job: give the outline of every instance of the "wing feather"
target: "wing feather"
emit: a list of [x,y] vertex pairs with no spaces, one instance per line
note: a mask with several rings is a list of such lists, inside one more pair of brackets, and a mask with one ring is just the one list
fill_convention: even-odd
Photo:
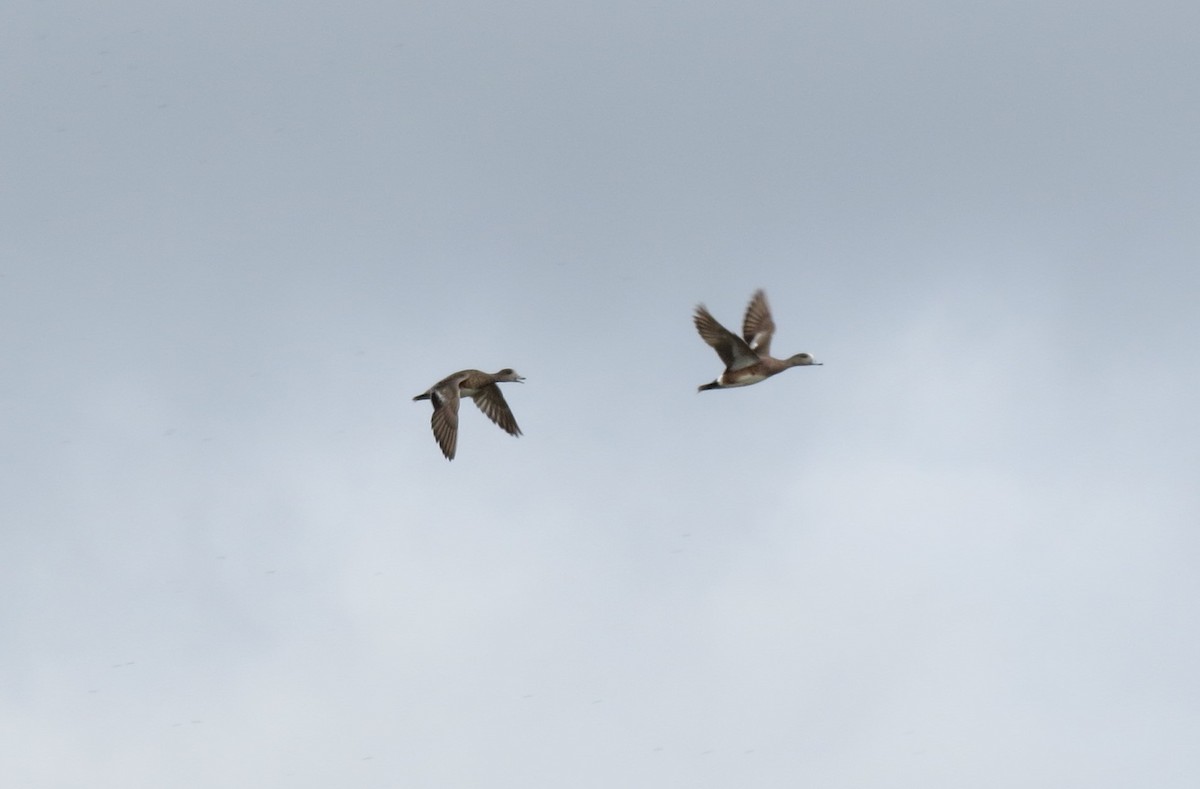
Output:
[[521,435],[521,431],[498,385],[494,383],[481,388],[473,398],[476,404],[485,415],[498,426],[511,435],[516,436]]
[[763,290],[759,289],[753,295],[746,309],[743,326],[743,338],[746,343],[758,356],[763,357],[769,356],[772,337],[775,330],[775,325]]
[[458,426],[458,415],[460,399],[457,384],[434,390],[432,397],[434,408],[431,420],[432,431],[445,457],[449,460],[454,460],[456,449]]
[[729,370],[742,369],[758,362],[759,358],[743,339],[732,333],[718,322],[702,304],[696,307],[694,318],[694,324],[701,338],[716,351]]

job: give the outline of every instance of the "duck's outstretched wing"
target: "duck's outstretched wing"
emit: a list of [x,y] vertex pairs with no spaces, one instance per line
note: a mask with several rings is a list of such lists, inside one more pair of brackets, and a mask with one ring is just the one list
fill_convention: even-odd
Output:
[[747,307],[743,324],[743,337],[748,346],[759,356],[764,357],[769,356],[772,337],[775,330],[775,325],[763,290],[759,289],[753,295]]
[[431,419],[432,430],[436,440],[444,455],[449,460],[453,460],[456,453],[456,447],[458,427],[458,417],[460,398],[457,383],[451,385],[435,388],[430,394],[434,409]]
[[736,370],[758,363],[759,359],[757,355],[742,338],[732,333],[713,318],[703,305],[698,305],[695,310],[694,323],[701,338],[716,351],[729,370]]
[[498,385],[493,383],[481,388],[473,398],[476,404],[490,420],[511,435],[516,436],[521,435],[521,431]]

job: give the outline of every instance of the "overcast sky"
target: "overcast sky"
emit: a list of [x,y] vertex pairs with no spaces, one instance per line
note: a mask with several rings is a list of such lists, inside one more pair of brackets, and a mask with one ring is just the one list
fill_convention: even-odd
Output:
[[[762,789],[1192,788],[1200,784],[1200,419],[1200,7],[1193,2],[435,2],[18,2],[0,10],[0,783],[11,787],[307,787]],[[821,361],[747,389],[696,393],[722,369],[690,324],[697,302],[733,329],[758,286],[775,309],[777,356],[807,351]],[[528,378],[503,390],[525,435],[514,440],[464,404],[456,461],[442,459],[417,394],[455,369],[505,367]]]

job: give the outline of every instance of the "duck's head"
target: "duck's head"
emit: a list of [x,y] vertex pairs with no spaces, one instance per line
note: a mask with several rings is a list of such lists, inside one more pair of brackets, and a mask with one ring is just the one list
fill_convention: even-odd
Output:
[[510,382],[523,382],[525,379],[514,370],[510,368],[504,368],[494,375],[497,381]]

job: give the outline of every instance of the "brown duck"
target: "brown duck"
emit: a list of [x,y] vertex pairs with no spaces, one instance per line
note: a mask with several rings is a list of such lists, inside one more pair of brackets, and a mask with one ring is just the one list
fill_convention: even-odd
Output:
[[501,382],[523,382],[524,378],[509,367],[493,374],[471,369],[456,372],[441,380],[425,392],[413,398],[414,401],[431,400],[434,408],[431,419],[432,431],[443,453],[448,460],[453,460],[456,452],[459,404],[463,397],[472,399],[488,418],[511,435],[518,436],[522,433],[497,384]]
[[695,326],[702,339],[715,350],[727,367],[715,381],[698,387],[698,391],[744,386],[757,383],[792,367],[818,365],[809,353],[800,353],[783,360],[769,356],[770,344],[775,327],[764,292],[760,288],[753,295],[746,310],[741,338],[717,322],[702,304],[696,307],[694,317]]

